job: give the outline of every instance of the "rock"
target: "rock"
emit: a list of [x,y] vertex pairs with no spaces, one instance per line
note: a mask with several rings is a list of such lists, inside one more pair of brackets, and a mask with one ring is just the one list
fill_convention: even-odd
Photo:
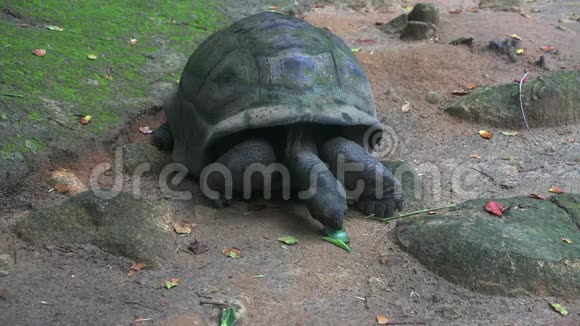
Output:
[[520,7],[524,1],[520,0],[480,0],[479,7],[479,8],[483,9],[487,9],[489,8],[497,10],[511,10],[512,7]]
[[436,26],[439,24],[439,11],[434,4],[430,3],[417,3],[409,14],[408,17],[409,22],[414,21],[422,22],[426,23],[430,23]]
[[9,275],[9,272],[5,270],[0,270],[0,277],[5,277]]
[[23,156],[19,153],[15,153],[5,154],[0,151],[0,189],[4,189],[18,186],[30,172],[27,164]]
[[[522,91],[526,116],[530,127],[549,127],[571,125],[580,123],[580,77],[580,71],[563,71],[539,77],[535,80],[523,84]],[[513,128],[525,128],[520,109],[519,86],[516,82],[497,86],[481,87],[454,101],[445,108],[445,112],[458,118],[479,124],[483,123],[498,127]]]
[[465,45],[469,46],[473,45],[474,38],[472,37],[460,37],[450,42],[449,44],[454,45]]
[[393,19],[386,24],[380,26],[379,29],[386,33],[393,34],[398,34],[404,29],[407,24],[408,20],[408,16],[406,14],[402,14]]
[[400,38],[403,40],[425,40],[431,38],[434,34],[434,26],[430,23],[421,22],[417,21],[409,21],[401,33]]
[[404,161],[399,160],[395,161],[384,161],[383,163],[401,183],[404,194],[405,206],[408,209],[425,209],[425,200],[427,196],[426,190],[420,176],[417,173],[415,167]]
[[171,163],[171,159],[167,153],[161,151],[151,144],[143,143],[133,143],[125,145],[122,149],[123,155],[123,166],[125,173],[132,174],[139,168],[144,169],[149,173],[159,173],[167,164]]
[[26,218],[18,222],[15,229],[18,235],[24,239],[34,244],[46,246],[54,245],[91,244],[96,246],[115,255],[124,256],[137,261],[142,261],[149,265],[158,265],[166,258],[173,257],[173,234],[171,230],[172,219],[170,210],[165,202],[142,199],[135,199],[131,194],[122,192],[113,197],[114,193],[109,191],[102,191],[94,192],[88,191],[72,197],[66,202],[56,207],[39,209],[34,211]]
[[426,95],[426,99],[428,103],[436,105],[440,103],[442,101],[442,97],[436,92],[431,91]]
[[51,178],[58,184],[66,185],[67,190],[66,194],[72,196],[88,190],[88,189],[85,185],[74,173],[67,170],[61,170],[56,170],[51,173]]
[[8,254],[0,254],[0,267],[2,267],[10,265],[13,261],[10,255]]
[[[453,209],[426,217],[401,221],[395,229],[395,236],[402,248],[414,256],[428,268],[450,281],[479,292],[500,295],[515,295],[529,292],[540,295],[550,295],[574,298],[580,298],[580,195],[576,194],[555,195],[546,201],[522,197],[494,199],[507,207],[513,207],[500,217],[485,212],[483,208],[488,199],[471,200],[457,206]],[[563,237],[569,238],[573,243],[562,242]]]

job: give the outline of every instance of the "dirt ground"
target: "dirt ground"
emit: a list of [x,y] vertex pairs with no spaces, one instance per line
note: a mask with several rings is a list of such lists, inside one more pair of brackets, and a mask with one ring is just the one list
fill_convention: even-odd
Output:
[[[215,210],[201,197],[195,183],[189,179],[178,186],[194,193],[193,200],[185,201],[162,197],[155,176],[143,180],[142,191],[145,196],[167,201],[173,206],[175,220],[192,220],[196,225],[191,235],[178,236],[175,246],[178,257],[160,269],[139,271],[133,278],[127,276],[130,261],[109,255],[92,246],[77,248],[34,248],[18,239],[12,232],[13,225],[33,208],[52,206],[67,200],[64,195],[48,191],[50,183],[42,170],[34,184],[13,198],[13,205],[0,214],[0,253],[11,256],[0,278],[0,301],[0,325],[129,325],[138,317],[146,318],[137,325],[217,325],[220,309],[213,302],[237,301],[246,308],[241,325],[376,325],[376,315],[386,315],[392,324],[427,325],[580,325],[580,301],[538,296],[511,297],[482,295],[449,283],[426,269],[396,245],[390,232],[394,225],[365,220],[362,214],[353,209],[349,211],[346,226],[352,239],[351,254],[320,240],[320,229],[304,208],[291,203],[273,202],[240,202],[222,210]],[[330,28],[354,48],[356,39],[373,39],[377,44],[363,46],[357,54],[371,80],[380,120],[392,128],[397,147],[386,159],[403,159],[416,165],[429,189],[428,202],[429,207],[444,206],[477,197],[503,197],[533,193],[546,194],[550,185],[557,185],[568,192],[580,193],[580,127],[572,125],[558,128],[532,128],[538,140],[537,145],[524,129],[512,137],[500,135],[505,130],[483,125],[474,125],[452,119],[440,109],[453,98],[451,91],[465,88],[467,84],[486,85],[511,82],[529,69],[531,79],[549,73],[533,64],[541,53],[540,46],[551,45],[560,51],[560,55],[546,55],[551,72],[563,69],[580,70],[580,22],[569,19],[572,13],[580,14],[578,1],[541,1],[531,2],[524,10],[529,19],[517,12],[467,11],[476,6],[476,1],[435,1],[442,11],[437,40],[408,43],[379,31],[374,24],[386,22],[400,14],[341,10],[326,6],[306,14],[305,19],[318,26]],[[516,63],[482,48],[491,40],[505,38],[512,33],[520,35],[525,52]],[[155,127],[163,118],[161,114],[139,118],[114,145],[149,140],[135,128],[146,124]],[[104,151],[83,161],[56,168],[69,168],[86,181],[94,164],[112,160],[112,151]],[[198,255],[189,254],[186,247],[195,239],[206,244],[210,250]],[[449,42],[461,36],[474,36],[475,46],[450,46]],[[299,245],[284,247],[275,240],[284,235],[292,235],[300,240]],[[222,248],[239,247],[244,258],[230,259],[221,254]],[[550,302],[557,302],[569,308],[570,314],[564,318],[549,308]],[[183,283],[170,290],[161,287],[164,280],[179,276]],[[425,98],[430,91],[442,95],[441,104],[430,104]],[[482,139],[477,133],[480,129],[491,130],[496,136],[490,141]],[[463,8],[461,14],[449,14],[449,9]],[[406,101],[411,104],[408,113],[401,110]],[[132,189],[131,180],[126,179],[125,188]],[[479,154],[481,159],[471,158],[470,154]]]

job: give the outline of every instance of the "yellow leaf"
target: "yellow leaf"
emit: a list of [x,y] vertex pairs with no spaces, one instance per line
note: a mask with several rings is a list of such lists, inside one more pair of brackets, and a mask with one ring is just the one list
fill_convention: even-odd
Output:
[[479,135],[483,138],[490,140],[493,138],[493,133],[490,132],[485,130],[480,130],[479,133]]
[[173,224],[174,229],[177,234],[188,234],[192,232],[192,227],[193,229],[194,224],[188,221],[178,221]]
[[524,54],[525,50],[520,48],[521,49],[517,49],[516,52],[519,56],[520,55]]
[[572,244],[573,242],[571,239],[567,238],[562,238],[562,242],[563,241],[568,244]]
[[509,34],[509,38],[510,37],[517,40],[521,40],[521,38],[516,34]]
[[88,115],[86,116],[85,116],[80,119],[80,123],[84,125],[87,124],[92,120],[92,116]]
[[352,48],[351,50],[354,54],[354,52],[358,52],[362,50],[362,47],[358,47],[356,48]]
[[549,192],[557,194],[562,194],[565,192],[562,189],[557,186],[553,185],[549,190]]
[[389,320],[388,319],[385,315],[377,315],[376,318],[378,324],[381,325],[387,325]]
[[97,58],[97,56],[93,54],[89,54],[88,56],[87,54],[87,58],[91,60],[96,60]]

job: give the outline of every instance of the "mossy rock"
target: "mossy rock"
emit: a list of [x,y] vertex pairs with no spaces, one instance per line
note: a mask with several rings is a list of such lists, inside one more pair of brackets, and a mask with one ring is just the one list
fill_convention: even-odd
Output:
[[112,254],[122,256],[154,266],[173,256],[173,234],[171,230],[171,213],[169,207],[162,201],[155,201],[143,199],[135,199],[131,194],[122,192],[117,194],[109,191],[87,191],[71,198],[61,205],[50,208],[37,209],[24,219],[18,222],[15,228],[16,233],[27,241],[39,245],[59,245],[92,244]]
[[[395,236],[402,248],[414,256],[427,267],[452,282],[480,292],[501,295],[515,295],[529,293],[575,298],[580,297],[580,195],[576,194],[556,195],[545,201],[523,197],[517,197],[494,200],[512,208],[499,217],[488,213],[483,208],[488,199],[471,200],[457,206],[452,210],[434,215],[399,222],[395,230]],[[569,239],[571,243],[564,242],[563,238]]]
[[414,21],[409,21],[405,27],[402,31],[400,35],[400,39],[413,41],[420,40],[426,40],[430,38],[434,35],[434,25],[430,23],[426,22]]
[[[524,83],[522,89],[524,109],[530,127],[549,127],[571,125],[580,123],[580,71],[563,71],[539,77],[535,80]],[[519,84],[515,83],[483,87],[473,91],[469,94],[457,99],[445,108],[445,112],[455,117],[478,124],[485,123],[496,127],[515,128],[524,128],[525,126],[520,107]]]
[[417,3],[413,8],[413,10],[409,13],[408,18],[409,22],[413,21],[429,23],[433,24],[435,26],[439,25],[439,10],[434,4],[430,3]]

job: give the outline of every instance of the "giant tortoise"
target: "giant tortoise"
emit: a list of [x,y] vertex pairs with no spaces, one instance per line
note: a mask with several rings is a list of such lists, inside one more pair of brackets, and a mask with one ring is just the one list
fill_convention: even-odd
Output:
[[304,202],[313,217],[325,226],[341,229],[347,209],[346,189],[361,211],[378,217],[391,216],[403,207],[403,195],[400,183],[382,163],[370,154],[372,142],[367,140],[370,130],[379,130],[371,88],[362,67],[348,46],[334,34],[294,17],[268,12],[247,17],[212,35],[199,45],[186,64],[177,89],[166,101],[164,108],[168,121],[153,133],[153,143],[162,149],[172,150],[174,160],[184,164],[192,175],[199,178],[203,192],[220,206],[243,194],[247,197],[268,190],[289,192]]

